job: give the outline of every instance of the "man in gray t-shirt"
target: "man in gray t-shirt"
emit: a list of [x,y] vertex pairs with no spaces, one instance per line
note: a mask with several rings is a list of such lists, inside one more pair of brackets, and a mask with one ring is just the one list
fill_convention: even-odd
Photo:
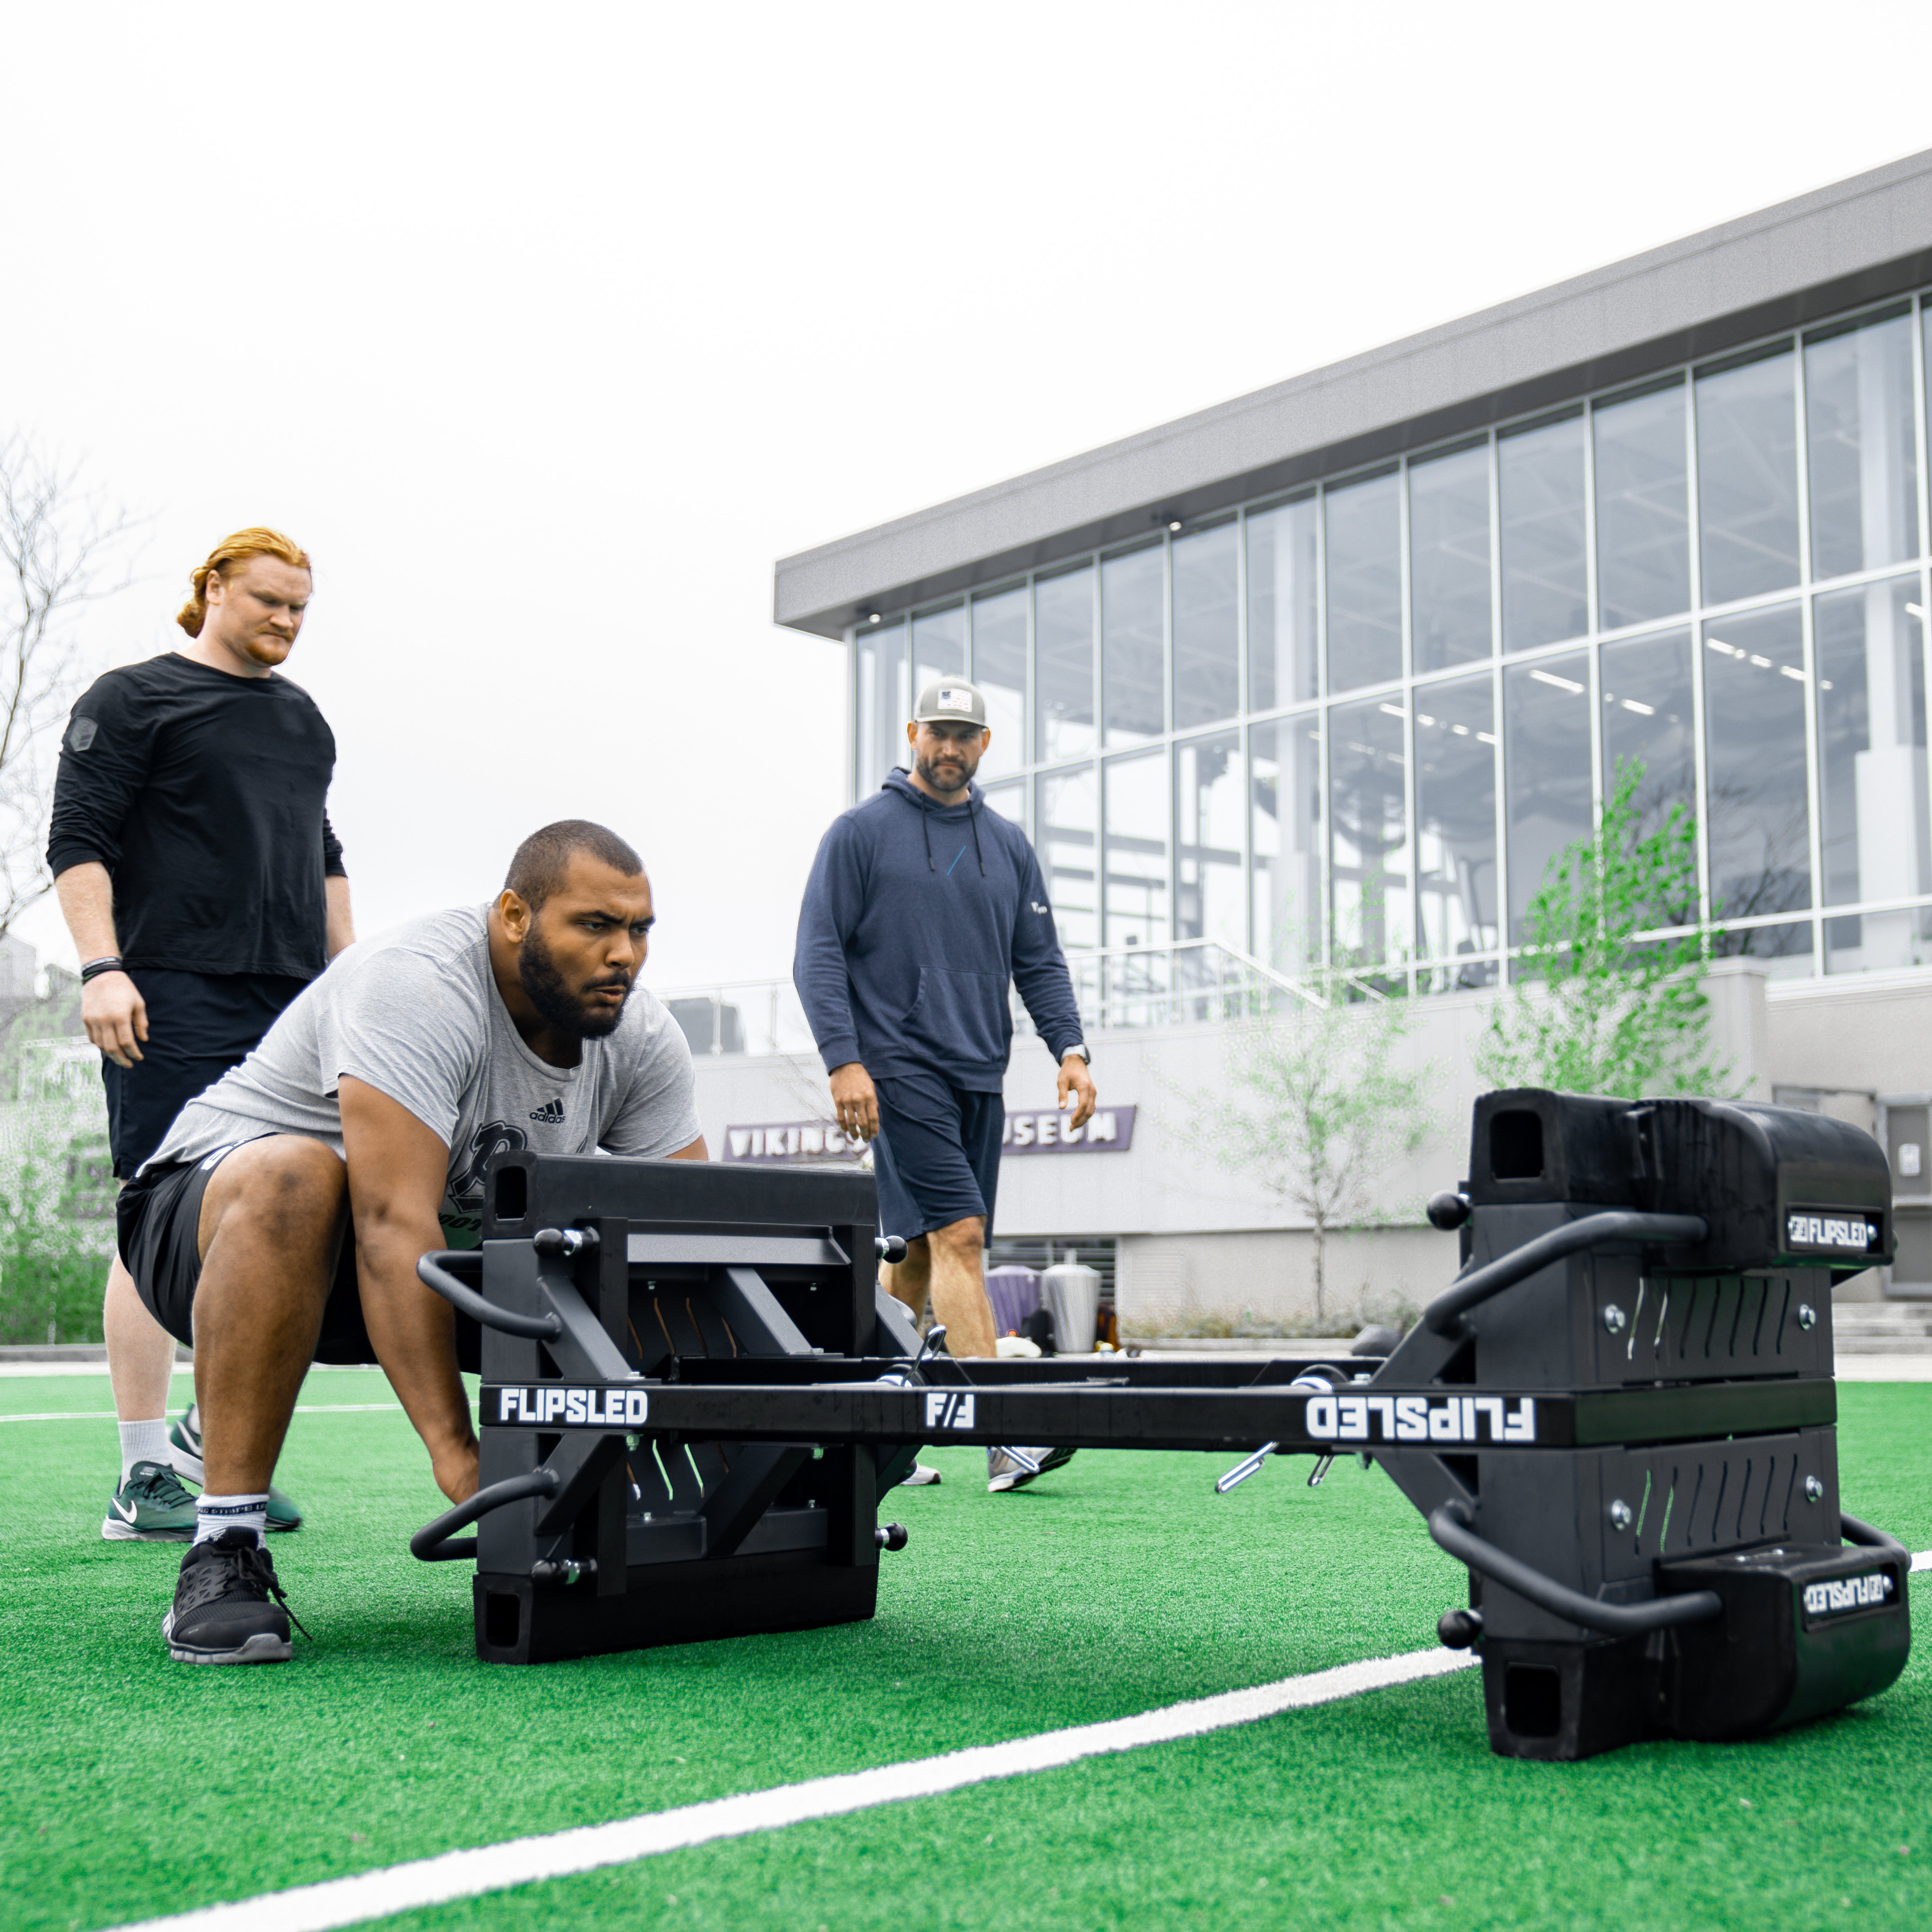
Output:
[[474,1492],[478,1453],[459,1371],[452,1311],[416,1277],[422,1254],[479,1239],[484,1168],[490,1154],[511,1149],[704,1160],[688,1046],[660,1002],[634,986],[653,917],[650,884],[635,852],[600,826],[565,820],[524,842],[494,902],[436,914],[346,951],[291,1005],[250,1057],[186,1107],[119,1202],[120,1250],[142,1298],[165,1329],[194,1346],[206,1480],[165,1634],[178,1660],[216,1663],[278,1660],[290,1657],[289,1622],[260,1534],[268,1479],[310,1359],[380,1360],[429,1452],[438,1484],[453,1502]]

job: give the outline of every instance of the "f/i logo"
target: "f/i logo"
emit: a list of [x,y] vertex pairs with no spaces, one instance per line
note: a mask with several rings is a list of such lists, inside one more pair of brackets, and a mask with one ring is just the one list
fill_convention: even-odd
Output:
[[974,1426],[975,1397],[971,1393],[940,1392],[927,1394],[925,1399],[925,1419],[927,1429],[970,1430]]

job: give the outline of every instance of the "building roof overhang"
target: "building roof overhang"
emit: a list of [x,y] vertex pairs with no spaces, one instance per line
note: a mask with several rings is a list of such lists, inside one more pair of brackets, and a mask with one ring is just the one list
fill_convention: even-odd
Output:
[[836,639],[869,614],[956,594],[1179,521],[1401,454],[1932,281],[1932,150],[1622,262],[902,518],[778,561],[774,616],[781,625]]

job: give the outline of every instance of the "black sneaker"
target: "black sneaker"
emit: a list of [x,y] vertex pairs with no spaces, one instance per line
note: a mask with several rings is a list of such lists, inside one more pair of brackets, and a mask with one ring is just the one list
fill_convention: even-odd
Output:
[[290,1616],[270,1557],[248,1529],[230,1527],[214,1539],[193,1545],[183,1559],[172,1607],[164,1621],[163,1630],[172,1660],[192,1664],[227,1664],[287,1660],[291,1658]]

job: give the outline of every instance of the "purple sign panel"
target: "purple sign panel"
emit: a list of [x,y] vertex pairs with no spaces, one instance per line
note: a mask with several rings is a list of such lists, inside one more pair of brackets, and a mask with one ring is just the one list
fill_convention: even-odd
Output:
[[1071,1114],[1046,1109],[1035,1112],[1007,1112],[1001,1143],[1003,1156],[1129,1150],[1132,1141],[1136,1108],[1130,1106],[1097,1108],[1090,1120],[1078,1130],[1070,1126]]
[[[1090,1121],[1077,1130],[1070,1126],[1070,1115],[1049,1109],[1006,1114],[1002,1139],[1002,1156],[1127,1151],[1130,1148],[1137,1108],[1132,1106],[1098,1108]],[[728,1126],[722,1158],[732,1162],[858,1162],[866,1152],[866,1143],[848,1137],[838,1126],[818,1120]]]

